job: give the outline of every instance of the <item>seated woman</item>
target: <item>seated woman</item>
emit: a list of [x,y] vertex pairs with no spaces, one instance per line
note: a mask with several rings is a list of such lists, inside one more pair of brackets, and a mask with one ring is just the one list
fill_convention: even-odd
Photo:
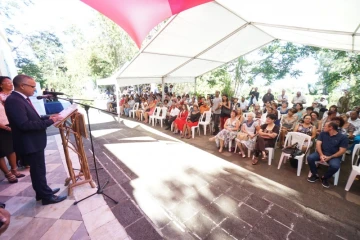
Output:
[[257,139],[255,146],[255,150],[254,155],[252,162],[252,165],[256,165],[258,163],[260,152],[262,155],[262,159],[266,159],[267,157],[265,152],[265,148],[269,147],[273,147],[275,146],[276,138],[279,133],[279,126],[275,126],[276,116],[272,114],[268,114],[266,118],[266,120],[265,124],[261,125]]
[[143,114],[144,118],[144,123],[148,123],[149,117],[150,116],[154,113],[156,107],[157,101],[150,98],[149,99],[150,101]]
[[341,116],[339,117],[343,118],[344,122],[344,124],[341,129],[343,134],[347,135],[349,139],[353,139],[355,137],[354,134],[355,130],[356,130],[355,126],[351,123],[348,122],[349,116],[350,115],[345,114],[341,114]]
[[141,114],[144,112],[148,105],[147,100],[146,102],[145,98],[141,98],[141,102],[139,106],[139,109],[135,112],[136,118],[139,122],[141,118]]
[[271,102],[269,101],[267,101],[263,104],[265,105],[263,109],[262,113],[268,113],[269,109],[270,111],[271,106]]
[[245,116],[244,118],[242,110],[241,108],[237,108],[236,111],[236,117],[235,117],[240,123],[241,125],[245,120]]
[[314,111],[310,113],[311,119],[312,124],[314,125],[317,130],[318,128],[320,120],[319,122],[318,118],[319,120],[319,113],[315,111]]
[[296,114],[299,120],[303,118],[304,113],[305,113],[303,105],[301,103],[297,103],[295,106],[295,107],[297,111],[297,112]]
[[227,119],[224,125],[224,129],[223,129],[215,136],[209,139],[209,141],[215,141],[213,140],[219,141],[219,143],[220,147],[219,152],[222,152],[223,151],[223,147],[228,145],[229,142],[233,140],[236,136],[240,126],[240,122],[236,119],[236,111],[234,110],[232,110],[229,119]]
[[[300,123],[295,126],[294,131],[295,132],[297,132],[305,134],[311,137],[311,141],[315,139],[317,132],[317,131],[316,127],[312,124],[310,115],[305,115],[303,118],[303,123]],[[306,150],[306,145],[307,143],[305,142],[302,150],[303,150],[304,153]],[[311,147],[312,145],[312,141],[310,146]]]
[[335,105],[331,105],[329,108],[329,110],[324,112],[322,119],[326,119],[324,118],[328,117],[329,113],[329,111],[336,112],[336,116],[340,116],[339,112],[337,111],[338,109],[339,108]]
[[135,104],[135,101],[133,96],[131,95],[126,105],[125,106],[124,110],[125,114],[125,116],[129,117],[127,116],[129,116],[129,111],[132,110]]
[[336,112],[329,110],[331,111],[326,112],[329,114],[327,116],[320,121],[319,120],[318,127],[318,131],[321,132],[326,123],[332,121],[332,119],[336,117]]
[[243,145],[247,148],[251,150],[253,150],[253,145],[256,135],[256,134],[259,130],[260,129],[259,120],[254,120],[254,113],[248,113],[247,116],[247,120],[243,123],[241,127],[241,131],[237,134],[236,143],[240,150],[239,155],[240,153],[244,159],[246,156]]
[[186,120],[188,116],[188,108],[186,104],[182,104],[184,105],[181,105],[181,110],[178,116],[174,121],[174,132],[175,134],[178,133],[178,129],[183,130],[184,126],[186,122]]
[[277,111],[278,110],[280,114],[287,114],[289,110],[288,106],[288,102],[285,101],[284,103],[283,101],[280,107],[278,107]]
[[200,118],[201,114],[199,110],[199,109],[198,105],[194,104],[192,109],[193,109],[190,114],[188,119],[183,128],[183,133],[181,137],[184,138],[190,139],[191,137],[191,127],[199,125],[198,124],[198,122]]
[[282,128],[280,130],[280,136],[279,147],[282,148],[284,144],[285,138],[288,132],[294,131],[293,130],[298,120],[298,118],[296,114],[297,110],[294,108],[290,108],[287,114],[288,115],[284,115],[281,120],[281,124]]

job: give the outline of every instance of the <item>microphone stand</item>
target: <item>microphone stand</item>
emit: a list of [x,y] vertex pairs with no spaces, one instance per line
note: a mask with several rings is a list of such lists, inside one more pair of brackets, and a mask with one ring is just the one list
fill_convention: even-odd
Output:
[[[97,194],[101,194],[112,200],[116,205],[119,202],[110,197],[106,194],[103,191],[108,184],[110,180],[106,180],[106,181],[101,187],[98,174],[98,170],[96,160],[92,136],[91,126],[89,116],[89,109],[92,108],[102,112],[114,114],[108,111],[90,106],[86,104],[78,102],[73,101],[74,99],[56,97],[59,99],[65,100],[70,102],[72,104],[74,103],[83,106],[86,112],[88,124],[89,133],[90,137],[91,148],[92,152],[96,176],[97,184],[97,191],[94,193],[77,201],[74,202],[74,205],[76,205],[80,202]],[[75,99],[75,100],[93,101],[94,100]]]

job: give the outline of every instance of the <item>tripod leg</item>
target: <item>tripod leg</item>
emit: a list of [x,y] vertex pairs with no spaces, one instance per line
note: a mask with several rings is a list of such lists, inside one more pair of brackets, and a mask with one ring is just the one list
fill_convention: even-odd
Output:
[[95,195],[98,193],[96,192],[84,198],[79,200],[80,201],[76,201],[75,200],[74,205],[76,205],[80,202]]

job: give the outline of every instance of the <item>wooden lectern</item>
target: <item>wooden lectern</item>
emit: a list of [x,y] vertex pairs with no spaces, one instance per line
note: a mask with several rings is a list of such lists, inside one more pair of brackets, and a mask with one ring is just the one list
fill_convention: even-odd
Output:
[[[77,105],[75,103],[69,107],[61,112],[59,113],[64,119],[53,124],[58,128],[61,136],[66,162],[68,170],[70,176],[65,181],[65,186],[68,186],[68,195],[72,195],[72,188],[84,184],[89,183],[93,189],[96,187],[91,176],[87,159],[84,148],[83,141],[83,137],[88,138],[83,114],[79,113],[77,109]],[[70,149],[77,154],[80,165],[80,169],[78,174],[75,174],[69,152],[69,148]],[[75,144],[73,144],[70,139],[72,135],[73,136]]]

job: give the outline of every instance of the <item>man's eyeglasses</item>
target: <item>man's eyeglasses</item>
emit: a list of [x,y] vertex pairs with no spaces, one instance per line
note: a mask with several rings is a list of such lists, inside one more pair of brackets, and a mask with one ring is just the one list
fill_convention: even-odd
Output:
[[35,86],[30,85],[26,84],[22,84],[30,87],[32,87],[34,89],[37,87]]

